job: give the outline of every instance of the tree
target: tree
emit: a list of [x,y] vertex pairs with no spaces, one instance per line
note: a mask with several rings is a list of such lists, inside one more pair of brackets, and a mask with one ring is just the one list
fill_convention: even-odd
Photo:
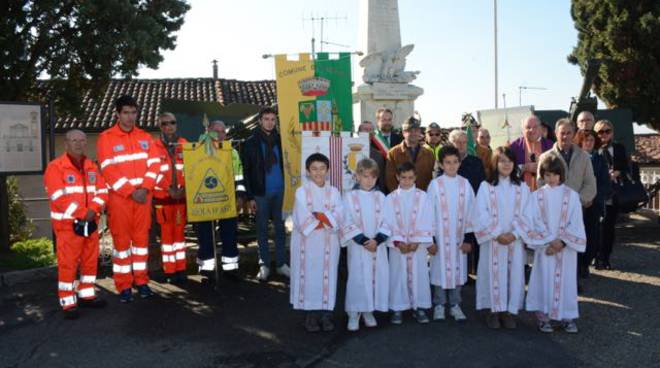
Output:
[[[92,97],[103,90],[113,76],[134,77],[141,66],[156,68],[163,58],[160,52],[175,48],[176,37],[174,33],[182,26],[185,13],[191,8],[184,0],[117,0],[113,1],[95,0],[5,0],[0,9],[0,101],[43,101],[47,96],[53,99],[58,113],[81,113],[80,102],[83,93],[89,93]],[[8,249],[8,209],[6,176],[0,175],[0,248]],[[39,78],[48,79],[48,83],[39,83]]]
[[[189,6],[184,0],[120,0],[114,1],[92,0],[81,1],[69,0],[10,0],[1,8],[0,39],[0,64],[2,68],[0,75],[0,100],[9,101],[34,100],[46,92],[55,98],[58,111],[77,112],[82,92],[89,91],[93,93],[99,91],[116,75],[127,77],[136,76],[138,68],[142,66],[156,68],[163,58],[160,51],[175,48],[176,37],[173,33],[180,29]],[[37,87],[45,87],[36,80],[45,77],[50,80],[45,91]]]
[[588,59],[600,59],[602,63],[598,75],[594,81],[593,92],[611,108],[619,107],[632,109],[634,120],[660,131],[660,2],[656,0],[621,1],[617,0],[572,0],[571,12],[578,34],[578,42],[567,60],[573,64],[579,64],[584,74]]

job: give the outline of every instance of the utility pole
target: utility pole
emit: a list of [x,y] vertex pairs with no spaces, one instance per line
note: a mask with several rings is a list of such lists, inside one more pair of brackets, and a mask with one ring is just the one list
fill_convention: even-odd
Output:
[[498,107],[498,45],[497,12],[497,0],[493,0],[494,12],[494,89],[495,109],[499,108]]

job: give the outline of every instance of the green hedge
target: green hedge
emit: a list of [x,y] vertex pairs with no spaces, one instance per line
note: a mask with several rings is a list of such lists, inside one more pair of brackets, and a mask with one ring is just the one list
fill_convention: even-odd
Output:
[[16,242],[11,247],[11,255],[7,260],[5,266],[14,269],[26,269],[49,266],[56,264],[56,256],[53,250],[53,242],[46,238],[40,238],[38,239],[32,239]]

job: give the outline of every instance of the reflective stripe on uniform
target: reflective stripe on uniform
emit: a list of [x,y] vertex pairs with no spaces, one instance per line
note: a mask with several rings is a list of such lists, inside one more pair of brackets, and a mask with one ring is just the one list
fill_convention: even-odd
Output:
[[64,216],[67,217],[71,218],[73,214],[76,210],[78,208],[78,204],[74,202],[75,203],[71,203],[67,208],[64,213]]
[[80,279],[80,283],[94,283],[96,280],[96,276],[94,275],[81,275]]
[[69,283],[65,282],[58,282],[58,289],[62,291],[73,291],[74,287],[74,283],[73,282]]
[[95,197],[91,200],[94,202],[102,206],[105,205],[105,201],[99,197]]
[[52,212],[50,214],[52,219],[56,220],[60,220],[73,219],[73,217],[69,215],[68,216],[64,213]]
[[147,160],[147,166],[149,166],[155,163],[160,163],[160,159],[158,158],[152,158]]
[[167,164],[162,164],[160,167],[161,172],[168,171],[169,169],[169,165]]
[[146,262],[133,262],[133,270],[139,271],[142,270],[146,270]]
[[146,247],[131,247],[131,250],[132,254],[140,256],[143,256],[148,255],[148,248]]
[[145,174],[145,178],[146,177],[150,178],[155,179],[157,178],[157,174],[152,172],[148,172]]
[[239,268],[239,264],[237,263],[223,263],[222,268],[225,271],[229,271],[236,270]]
[[109,165],[138,160],[143,159],[147,159],[149,155],[145,152],[140,152],[138,153],[122,155],[115,156],[114,158],[109,158],[105,160],[101,163],[100,168],[102,169]]
[[130,184],[135,185],[139,185],[143,183],[143,178],[134,178],[129,180]]
[[112,189],[116,191],[118,190],[124,185],[128,182],[128,179],[125,177],[123,177],[119,179],[112,185]]
[[95,295],[95,291],[94,287],[86,287],[88,288],[83,288],[78,290],[78,296],[81,298],[85,298],[94,297]]
[[184,166],[183,164],[177,163],[176,162],[175,167],[178,170],[183,170]]
[[185,260],[185,255],[186,255],[185,251],[178,251],[177,253],[176,251],[176,256],[175,256],[177,260]]
[[75,295],[71,295],[66,297],[60,298],[60,302],[61,306],[65,307],[73,305],[76,305],[77,299]]
[[197,263],[200,271],[211,271],[215,269],[215,258],[205,260],[197,259]]
[[131,255],[131,251],[132,250],[128,249],[124,251],[118,251],[115,249],[114,248],[112,254],[114,258],[125,259],[129,257]]
[[71,194],[79,193],[83,193],[84,191],[84,187],[82,186],[68,186],[54,192],[51,196],[51,200],[55,200],[64,195]]
[[162,244],[162,252],[167,253],[169,253],[175,251],[174,245],[168,244]]
[[175,263],[176,261],[176,259],[174,255],[163,255],[162,258],[162,262],[165,263]]
[[121,273],[126,274],[131,272],[131,265],[123,265],[113,264],[113,272],[116,273]]

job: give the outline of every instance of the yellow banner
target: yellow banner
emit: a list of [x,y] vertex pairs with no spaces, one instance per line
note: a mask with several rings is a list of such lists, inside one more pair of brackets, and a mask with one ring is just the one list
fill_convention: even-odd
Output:
[[297,102],[310,99],[303,95],[298,84],[301,79],[313,77],[315,73],[313,60],[309,54],[299,54],[299,60],[288,60],[286,55],[275,55],[277,97],[284,170],[285,182],[285,193],[283,203],[283,211],[292,212],[296,189],[300,186],[301,172],[300,162],[301,152],[301,131],[299,121],[299,106]]
[[184,173],[186,189],[187,218],[189,222],[199,222],[236,217],[236,205],[234,177],[232,163],[232,153],[230,144],[226,144],[221,148],[215,149],[212,156],[207,155],[203,145],[196,143],[186,143],[183,147]]

